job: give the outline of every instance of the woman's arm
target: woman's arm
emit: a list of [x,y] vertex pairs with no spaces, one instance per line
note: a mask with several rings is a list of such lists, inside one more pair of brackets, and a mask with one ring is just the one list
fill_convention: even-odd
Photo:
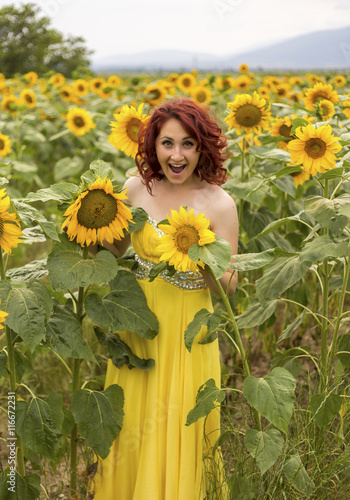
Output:
[[[238,250],[238,236],[239,226],[236,206],[234,201],[223,189],[217,199],[216,204],[210,208],[207,213],[210,214],[211,230],[218,236],[223,238],[230,243],[232,250],[232,255],[236,255]],[[237,273],[230,269],[229,268],[219,280],[225,293],[229,284],[229,295],[233,295],[235,292],[237,284]],[[208,286],[214,293],[218,293],[218,292],[215,282],[207,270],[200,270]]]

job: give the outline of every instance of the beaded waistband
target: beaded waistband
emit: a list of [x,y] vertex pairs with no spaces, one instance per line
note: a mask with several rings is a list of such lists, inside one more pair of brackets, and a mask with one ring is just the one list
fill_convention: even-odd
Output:
[[[195,289],[199,289],[208,288],[200,272],[196,272],[194,273],[190,271],[183,272],[177,271],[173,276],[169,276],[166,271],[162,271],[158,276],[170,283],[182,289],[186,289],[190,290]],[[150,270],[156,265],[149,261],[142,259],[139,255],[135,254],[135,259],[138,263],[137,269],[133,271],[137,279],[148,279]]]

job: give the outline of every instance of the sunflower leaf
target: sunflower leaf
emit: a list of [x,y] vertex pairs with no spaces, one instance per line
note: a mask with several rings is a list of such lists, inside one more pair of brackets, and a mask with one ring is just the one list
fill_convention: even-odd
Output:
[[140,207],[132,207],[131,209],[132,217],[132,221],[129,225],[128,231],[126,231],[126,234],[130,234],[141,229],[147,221],[148,215],[146,211]]
[[209,335],[215,332],[216,334],[214,338],[211,337],[213,342],[217,336],[216,332],[221,321],[223,313],[223,311],[219,310],[212,313],[207,310],[208,309],[203,308],[195,314],[194,319],[189,323],[187,327],[184,335],[186,348],[190,352],[195,338],[201,330],[203,326],[207,327]]
[[143,370],[148,370],[152,368],[155,363],[153,359],[142,359],[132,352],[129,346],[124,342],[121,339],[117,333],[109,334],[105,334],[101,328],[94,326],[94,331],[100,344],[106,348],[108,352],[108,357],[112,360],[113,364],[119,368],[123,365],[126,364],[130,370],[136,367]]
[[126,330],[136,333],[143,338],[152,339],[157,335],[159,326],[158,321],[155,315],[149,308],[144,294],[134,275],[127,271],[121,269],[116,277],[110,282],[111,292],[102,298],[96,294],[92,293],[86,298],[85,303],[86,311],[91,320],[101,327],[110,327],[112,331],[122,331]]
[[79,189],[79,186],[72,183],[63,183],[59,184],[52,185],[48,188],[39,189],[35,193],[31,191],[23,201],[25,203],[29,202],[40,201],[44,202],[53,200],[62,203],[68,201],[72,199]]
[[216,240],[213,242],[202,246],[195,244],[190,247],[188,253],[190,259],[196,262],[201,261],[203,262],[211,268],[217,278],[221,278],[230,266],[231,254],[231,245],[223,238],[216,236]]
[[187,420],[185,425],[188,426],[194,423],[201,418],[206,416],[219,404],[224,400],[226,394],[224,390],[217,388],[214,379],[208,379],[199,389],[196,398],[196,404],[194,408],[190,410],[187,416]]
[[79,286],[83,287],[93,284],[108,283],[117,273],[119,268],[116,259],[111,252],[105,250],[99,251],[94,258],[88,259],[84,259],[79,252],[66,249],[65,247],[61,250],[61,245],[57,244],[49,256],[47,265],[49,272],[49,277],[51,285],[54,290],[63,290],[72,289]]

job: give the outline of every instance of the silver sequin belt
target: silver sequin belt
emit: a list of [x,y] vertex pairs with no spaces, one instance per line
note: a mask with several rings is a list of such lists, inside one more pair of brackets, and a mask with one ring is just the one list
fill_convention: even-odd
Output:
[[[182,289],[186,289],[190,290],[208,288],[200,272],[195,272],[188,271],[184,272],[178,271],[172,276],[169,276],[166,271],[162,271],[158,276],[177,287]],[[137,279],[148,279],[150,270],[155,266],[155,263],[142,259],[138,254],[135,254],[135,259],[138,263],[137,269],[133,271]]]

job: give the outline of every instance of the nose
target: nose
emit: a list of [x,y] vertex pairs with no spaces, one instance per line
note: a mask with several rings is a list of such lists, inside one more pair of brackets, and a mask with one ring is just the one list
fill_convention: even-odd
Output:
[[181,146],[177,146],[175,145],[172,151],[171,157],[173,161],[177,161],[183,159],[183,152],[182,154]]

